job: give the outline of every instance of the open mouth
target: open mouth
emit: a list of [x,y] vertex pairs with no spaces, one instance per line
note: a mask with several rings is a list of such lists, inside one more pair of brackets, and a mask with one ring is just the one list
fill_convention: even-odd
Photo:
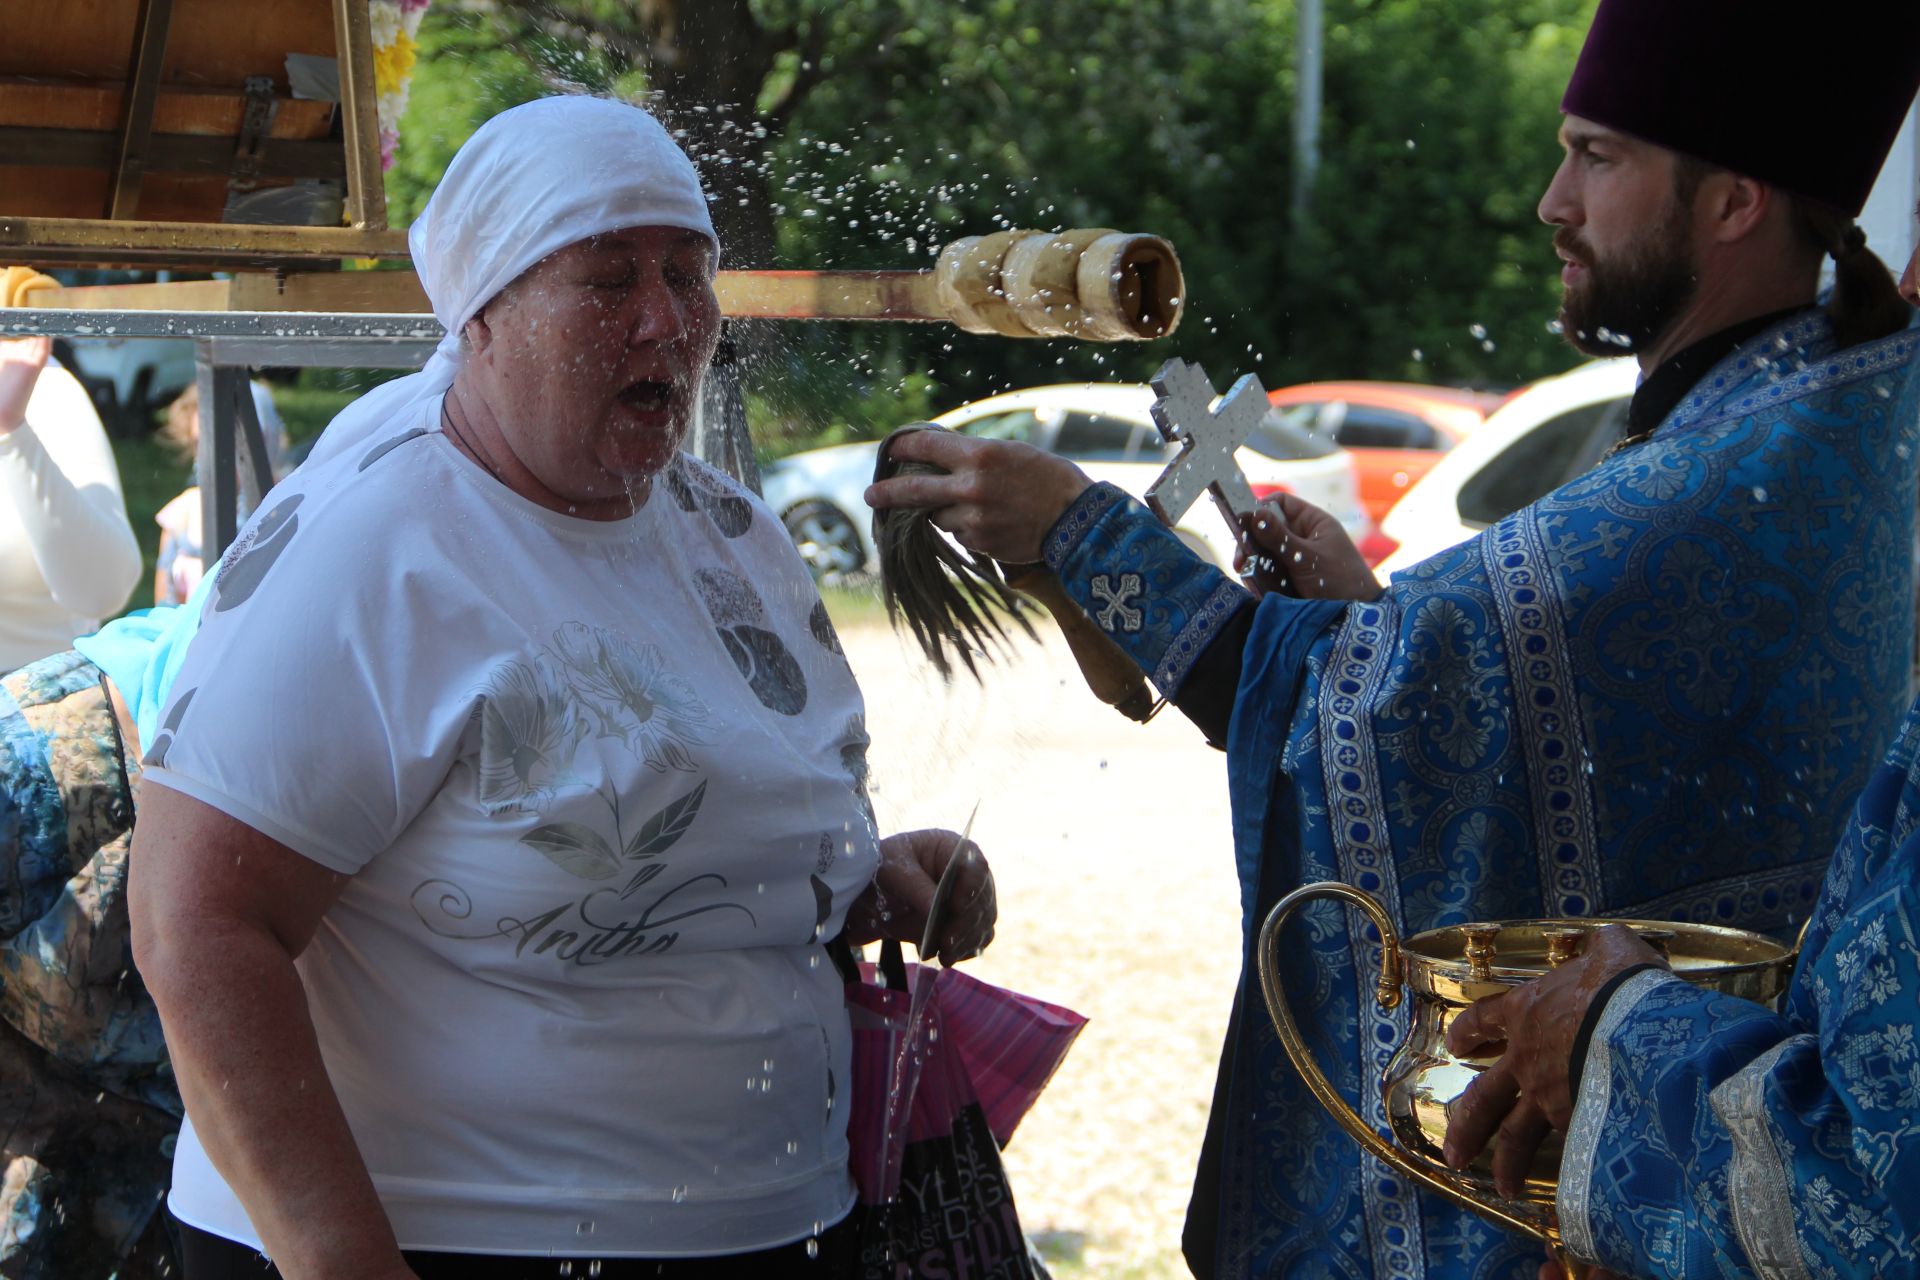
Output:
[[666,410],[673,406],[677,397],[675,385],[671,380],[659,379],[640,379],[630,384],[618,394],[619,401],[628,407],[643,412],[658,412]]

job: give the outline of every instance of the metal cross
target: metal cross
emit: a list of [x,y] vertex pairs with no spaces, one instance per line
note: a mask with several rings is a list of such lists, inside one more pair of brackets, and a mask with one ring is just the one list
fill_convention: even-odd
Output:
[[1239,530],[1237,516],[1253,513],[1258,502],[1234,456],[1269,410],[1269,402],[1257,375],[1243,375],[1215,407],[1213,385],[1200,365],[1175,358],[1168,361],[1150,382],[1158,397],[1152,407],[1152,418],[1165,439],[1182,445],[1181,452],[1147,491],[1146,503],[1164,523],[1173,527],[1206,491],[1236,534]]

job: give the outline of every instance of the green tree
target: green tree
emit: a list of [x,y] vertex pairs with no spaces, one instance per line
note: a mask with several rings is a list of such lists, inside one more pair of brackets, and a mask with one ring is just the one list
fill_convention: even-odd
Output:
[[431,11],[397,167],[389,177],[396,217],[414,212],[456,146],[491,112],[542,92],[573,88],[643,97],[685,136],[702,165],[734,264],[923,268],[949,239],[1003,227],[1109,226],[1167,234],[1180,249],[1188,280],[1188,321],[1171,340],[1119,347],[972,337],[942,326],[816,323],[763,326],[753,356],[755,434],[775,451],[828,434],[866,434],[994,390],[1052,380],[1143,377],[1172,353],[1202,360],[1220,381],[1255,370],[1271,385],[1316,378],[1373,376],[1506,385],[1566,366],[1573,357],[1544,328],[1554,309],[1553,257],[1532,211],[1556,160],[1557,102],[1595,0],[1328,0],[1324,160],[1308,226],[1289,223],[1294,0],[849,0],[468,0]]

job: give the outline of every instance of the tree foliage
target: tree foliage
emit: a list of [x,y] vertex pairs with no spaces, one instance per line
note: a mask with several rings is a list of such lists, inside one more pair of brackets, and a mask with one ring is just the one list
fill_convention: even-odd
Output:
[[1172,353],[1202,360],[1222,387],[1238,372],[1257,371],[1270,386],[1318,378],[1382,377],[1503,386],[1565,367],[1573,358],[1544,328],[1554,309],[1556,262],[1533,210],[1556,161],[1557,102],[1596,0],[1326,0],[1324,157],[1306,225],[1290,220],[1296,9],[1283,0],[701,0],[446,0],[430,14],[390,196],[398,218],[415,213],[454,149],[491,112],[542,93],[574,89],[642,97],[682,134],[701,165],[733,265],[925,268],[947,240],[1002,227],[1108,226],[1166,234],[1178,245],[1189,281],[1188,321],[1173,339],[1129,348],[982,339],[939,326],[797,324],[763,327],[756,346],[756,431],[805,440],[832,428],[863,435],[993,390],[1045,381],[1143,377]]

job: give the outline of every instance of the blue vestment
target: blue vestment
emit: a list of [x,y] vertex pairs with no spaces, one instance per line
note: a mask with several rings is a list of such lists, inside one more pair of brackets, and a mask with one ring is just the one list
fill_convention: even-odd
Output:
[[[1914,331],[1837,352],[1824,314],[1804,311],[1748,340],[1709,372],[1648,439],[1458,547],[1400,576],[1378,601],[1346,607],[1269,595],[1256,607],[1227,742],[1247,945],[1277,896],[1308,880],[1341,879],[1377,895],[1405,933],[1478,919],[1591,914],[1685,919],[1783,933],[1808,913],[1851,802],[1894,733],[1908,696],[1913,622],[1912,559],[1920,388]],[[1218,1082],[1211,1158],[1188,1231],[1211,1254],[1194,1265],[1221,1276],[1533,1277],[1539,1249],[1422,1193],[1366,1158],[1316,1105],[1279,1048],[1248,963]],[[1110,487],[1095,486],[1057,525],[1045,552],[1075,600],[1171,695],[1233,611],[1236,588]],[[1378,1127],[1384,1125],[1377,1080],[1404,1032],[1405,1008],[1388,1014],[1373,1001],[1377,946],[1327,906],[1288,931],[1287,989],[1325,1071]]]
[[1781,1014],[1733,997],[1703,991],[1655,969],[1626,980],[1602,1011],[1585,1063],[1563,1164],[1559,1204],[1567,1242],[1581,1255],[1625,1274],[1650,1277],[1758,1276],[1766,1280],[1812,1280],[1816,1277],[1914,1275],[1920,1250],[1920,1049],[1916,1044],[1916,1000],[1920,991],[1920,709],[1916,704],[1890,756],[1870,780],[1832,863]]

